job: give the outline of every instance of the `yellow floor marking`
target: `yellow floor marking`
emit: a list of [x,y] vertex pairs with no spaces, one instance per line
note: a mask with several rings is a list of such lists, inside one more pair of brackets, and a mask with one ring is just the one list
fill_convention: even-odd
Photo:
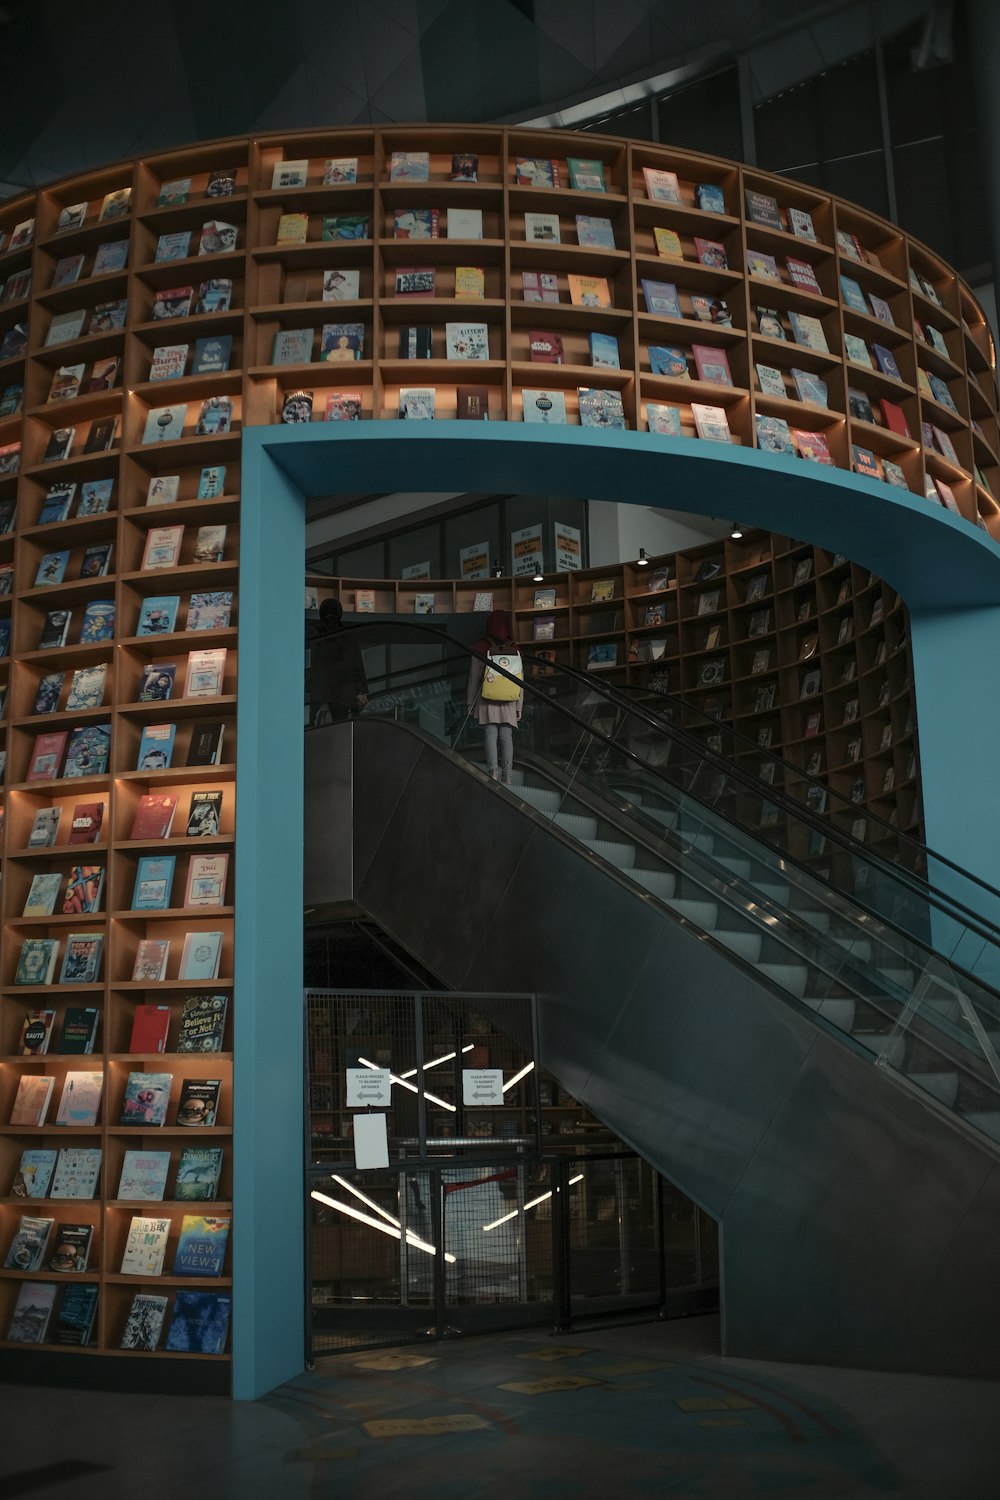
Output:
[[558,1346],[550,1348],[544,1348],[515,1356],[522,1359],[535,1359],[547,1361],[553,1361],[583,1356],[591,1351],[575,1347]]
[[388,1371],[421,1366],[436,1362],[430,1357],[408,1354],[385,1354],[372,1356],[354,1361],[354,1368],[382,1370]]
[[490,1428],[490,1424],[479,1416],[469,1413],[419,1419],[385,1419],[373,1420],[362,1424],[363,1429],[370,1437],[391,1437],[409,1435],[436,1435]]
[[551,1392],[572,1390],[601,1384],[602,1382],[585,1377],[563,1376],[555,1376],[532,1382],[509,1382],[501,1383],[498,1388],[522,1394],[533,1395]]

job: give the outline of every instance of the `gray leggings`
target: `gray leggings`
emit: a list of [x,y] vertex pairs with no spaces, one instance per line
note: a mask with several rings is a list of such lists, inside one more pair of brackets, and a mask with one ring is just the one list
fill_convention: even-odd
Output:
[[492,774],[498,770],[498,738],[499,740],[499,764],[502,771],[509,772],[513,764],[513,727],[509,724],[488,723],[484,727],[487,772]]

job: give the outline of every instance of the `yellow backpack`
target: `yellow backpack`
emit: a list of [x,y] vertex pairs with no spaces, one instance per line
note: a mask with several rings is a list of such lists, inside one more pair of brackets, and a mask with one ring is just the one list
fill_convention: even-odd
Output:
[[[523,678],[523,669],[521,657],[515,650],[508,652],[489,652],[484,670],[481,691],[482,698],[489,702],[512,702],[517,700],[521,691],[520,683]],[[510,674],[516,681],[511,680],[499,671],[494,670],[494,664]]]

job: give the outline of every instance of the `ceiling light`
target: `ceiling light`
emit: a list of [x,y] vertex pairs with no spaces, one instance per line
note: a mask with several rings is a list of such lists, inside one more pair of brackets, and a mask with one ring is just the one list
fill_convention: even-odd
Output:
[[640,567],[648,566],[649,559],[644,548],[640,547],[636,565]]

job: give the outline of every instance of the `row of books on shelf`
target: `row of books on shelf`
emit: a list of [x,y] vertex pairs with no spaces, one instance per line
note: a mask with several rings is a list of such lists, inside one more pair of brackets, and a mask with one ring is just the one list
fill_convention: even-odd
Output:
[[[25,898],[22,915],[27,917],[52,916],[61,900],[60,910],[63,915],[99,911],[104,877],[103,866],[84,865],[73,867],[68,873],[44,872],[35,875]],[[223,906],[224,899],[228,869],[228,854],[191,854],[182,905],[186,908]],[[132,910],[169,909],[176,861],[175,856],[142,858],[138,864],[131,905]],[[165,970],[168,943],[157,967]],[[135,973],[132,978],[142,978],[146,975]],[[161,972],[152,977],[164,977]]]
[[[104,934],[100,932],[67,935],[58,984],[89,984],[99,982],[104,951]],[[218,978],[224,933],[199,930],[185,933],[176,978],[182,981],[212,980]],[[25,938],[22,942],[13,982],[15,986],[42,986],[54,983],[61,942],[58,938]],[[166,978],[171,940],[146,938],[138,943],[130,977],[133,982],[156,982]],[[206,866],[196,861],[193,894],[215,894],[224,889],[227,859],[212,856]],[[221,901],[196,899],[189,905],[196,907],[220,905]],[[154,908],[141,906],[132,909],[147,910]],[[197,883],[203,878],[204,888]]]
[[[102,223],[118,220],[128,215],[131,203],[131,187],[110,191],[103,197],[97,215],[97,222]],[[16,225],[8,235],[0,230],[0,253],[10,253],[27,248],[34,242],[36,219],[32,217]],[[83,227],[90,210],[89,201],[65,206],[60,211],[56,232],[61,233]]]
[[[85,1346],[90,1343],[97,1312],[98,1286],[82,1282],[61,1287],[55,1283],[26,1280],[21,1287],[6,1336],[9,1342]],[[231,1310],[231,1297],[218,1293],[199,1291],[179,1291],[175,1294],[164,1349],[180,1354],[224,1354]],[[155,1351],[159,1346],[169,1301],[167,1297],[137,1292],[133,1299],[118,1347],[135,1351]]]
[[[29,1199],[80,1199],[93,1200],[96,1196],[103,1154],[100,1147],[60,1149],[28,1148],[23,1151],[10,1191],[12,1196]],[[223,1147],[184,1146],[179,1153],[170,1198],[180,1202],[208,1202],[217,1199],[224,1154]],[[173,1157],[169,1151],[128,1149],[124,1154],[117,1192],[117,1199],[132,1201],[164,1201]]]
[[[44,1270],[68,1274],[88,1271],[95,1227],[89,1223],[70,1223],[36,1215],[22,1215],[5,1258],[4,1269],[28,1273]],[[218,1277],[222,1274],[231,1220],[228,1215],[185,1214],[181,1219],[170,1274],[174,1276]],[[129,1228],[119,1274],[154,1277],[164,1274],[168,1238],[173,1228],[172,1221],[134,1216]]]
[[[128,836],[133,840],[168,838],[171,831],[179,799],[175,793],[147,793],[139,799]],[[185,837],[213,837],[219,835],[224,795],[221,790],[199,790],[191,794]],[[103,826],[105,805],[102,800],[74,805],[67,846],[100,842]],[[36,809],[27,843],[28,850],[56,847],[63,809],[56,807]],[[196,736],[192,738],[189,755],[209,753]],[[221,726],[204,726],[217,745],[221,744]],[[172,743],[172,736],[153,736],[148,744]],[[207,764],[203,759],[189,760],[188,764]],[[158,763],[144,769],[162,769]],[[148,752],[140,751],[140,758],[147,758]]]
[[[168,1047],[174,1017],[171,1006],[144,1002],[135,1005],[128,1052],[140,1054],[173,1052],[182,1053],[209,1053],[222,1051],[228,1003],[228,995],[197,992],[183,997],[173,1048]],[[67,1006],[63,1015],[60,1032],[53,1048],[57,1011],[49,1008],[30,1008],[26,1011],[16,1051],[17,1056],[39,1056],[52,1054],[88,1054],[94,1052],[101,1013],[94,1007]]]
[[[118,1120],[119,1126],[162,1127],[167,1124],[173,1075],[169,1073],[131,1072],[128,1077]],[[61,1127],[89,1128],[97,1123],[104,1086],[104,1072],[98,1071],[68,1071],[65,1076],[55,1124]],[[182,1079],[173,1126],[188,1128],[210,1128],[216,1125],[222,1080],[194,1077]],[[56,1080],[50,1076],[24,1073],[19,1081],[10,1117],[10,1125],[42,1128],[45,1124]],[[94,1196],[92,1189],[77,1194],[84,1197]]]
[[[194,284],[155,291],[149,311],[149,318],[155,321],[228,311],[232,304],[233,284],[230,278],[213,278],[198,285],[197,292]],[[41,346],[49,348],[76,341],[86,336],[124,330],[128,309],[127,299],[119,298],[53,314]],[[14,358],[24,353],[28,343],[28,328],[24,322],[15,322],[7,327],[0,336],[0,360]]]

